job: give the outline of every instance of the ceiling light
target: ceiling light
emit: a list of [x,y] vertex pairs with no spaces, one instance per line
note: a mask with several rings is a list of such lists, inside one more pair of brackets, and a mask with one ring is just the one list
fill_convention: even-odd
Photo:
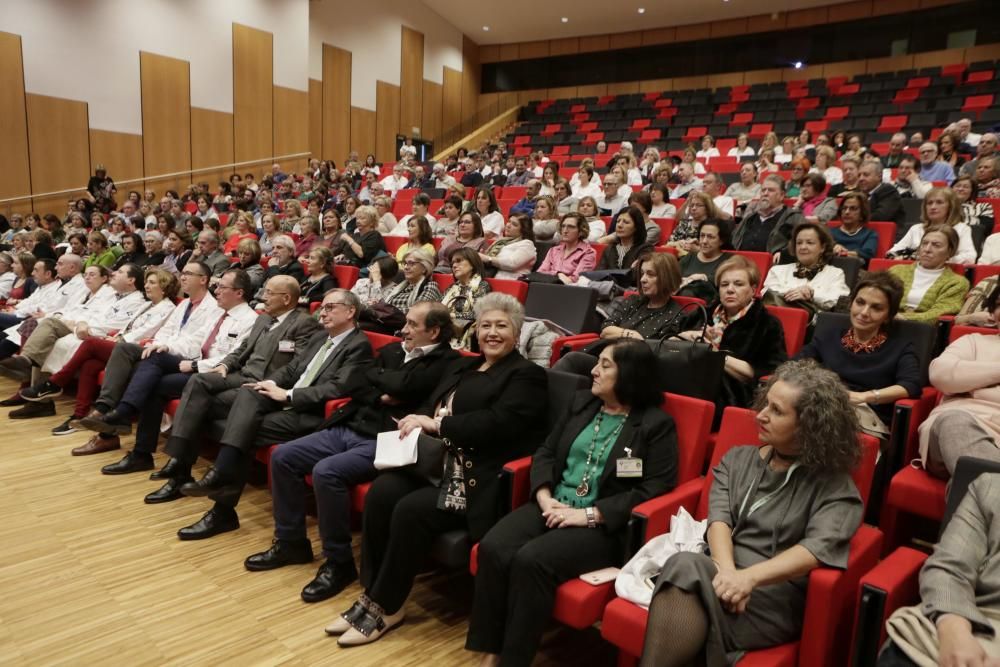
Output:
[[488,26],[484,26],[483,25],[482,30],[488,32],[490,29],[490,27]]
[[644,14],[646,10],[642,7],[641,7],[637,10],[639,14]]
[[793,65],[795,69],[802,69],[804,65],[805,64],[801,61],[796,61]]
[[562,23],[567,23],[569,22],[569,18],[567,17],[562,17],[561,20]]

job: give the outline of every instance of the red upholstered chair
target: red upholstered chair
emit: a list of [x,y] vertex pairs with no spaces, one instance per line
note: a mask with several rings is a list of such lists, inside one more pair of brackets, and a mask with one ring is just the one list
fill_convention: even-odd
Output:
[[[889,221],[870,221],[866,225],[876,232],[878,236],[876,254],[876,258],[882,258],[887,253],[894,243],[896,228],[896,223]],[[830,221],[826,224],[830,227],[840,227],[842,222],[838,221]]]
[[487,282],[490,286],[492,291],[508,294],[515,297],[518,301],[524,304],[526,300],[529,287],[528,283],[521,281],[490,278],[486,278]]
[[454,283],[454,277],[450,274],[433,273],[432,277],[442,294]]
[[740,255],[745,257],[756,264],[760,273],[760,284],[758,288],[757,295],[759,296],[765,279],[772,263],[772,258],[771,254],[766,252],[744,251],[735,250],[726,252],[729,254]]
[[386,247],[386,251],[391,255],[395,257],[396,253],[399,249],[401,247],[407,243],[409,239],[405,237],[393,236],[383,236],[384,242]]
[[[740,666],[769,667],[777,666],[832,667],[847,664],[847,648],[853,624],[854,598],[860,578],[876,564],[883,536],[877,529],[862,524],[853,538],[847,569],[843,571],[820,567],[810,573],[802,638],[797,641],[764,650],[748,652],[740,662]],[[666,531],[671,518],[682,505],[699,519],[706,516],[709,491],[713,476],[710,467],[708,475],[679,486],[675,491],[640,505],[633,511],[633,521],[645,541]],[[619,665],[629,665],[642,653],[648,611],[632,603],[619,598],[611,601],[606,607],[601,626],[602,636],[620,649]],[[712,460],[712,468],[734,446],[758,441],[753,411],[730,407],[726,409]],[[878,443],[874,438],[862,434],[863,459],[853,476],[863,500],[867,501],[874,472]]]
[[333,273],[337,280],[338,287],[349,290],[354,286],[358,279],[360,274],[360,269],[356,267],[347,265],[338,265],[334,265]]
[[660,236],[660,243],[665,244],[669,239],[676,225],[676,219],[668,218],[650,218],[650,220],[658,225],[661,231]]
[[988,277],[1000,274],[1000,265],[976,265],[972,271],[972,278],[970,282],[972,286],[974,286]]
[[993,104],[994,96],[993,94],[986,94],[967,97],[962,107],[962,111],[967,112],[974,112],[978,113],[986,110]]
[[804,309],[799,308],[768,305],[764,307],[780,321],[784,332],[786,351],[790,359],[803,347],[810,316]]
[[881,121],[877,129],[878,132],[883,133],[899,132],[905,126],[908,120],[908,115],[891,115],[882,117]]

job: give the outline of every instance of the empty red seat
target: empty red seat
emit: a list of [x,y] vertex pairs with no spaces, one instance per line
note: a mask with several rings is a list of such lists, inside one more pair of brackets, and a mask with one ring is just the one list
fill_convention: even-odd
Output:
[[908,115],[892,115],[890,116],[883,116],[877,130],[878,132],[883,133],[898,132],[905,126],[908,120]]
[[603,140],[604,136],[604,132],[588,132],[583,142],[584,145],[588,145],[595,144],[599,141]]
[[633,131],[643,130],[649,127],[652,121],[648,118],[641,118],[633,121],[633,122],[629,129]]
[[530,136],[524,135],[520,135],[515,137],[513,144],[517,146],[527,145],[530,141]]
[[762,139],[767,134],[773,131],[773,123],[755,123],[752,124],[748,133],[748,136],[753,139]]
[[683,138],[686,141],[693,141],[698,140],[708,132],[708,128],[704,126],[690,126]]
[[749,100],[749,93],[745,91],[738,92],[736,91],[731,91],[730,96],[731,102],[740,103],[745,102]]
[[656,128],[651,129],[647,129],[642,131],[639,138],[639,142],[647,142],[656,141],[661,138],[661,130]]
[[850,112],[850,106],[837,106],[835,107],[828,107],[825,117],[828,120],[840,120],[846,118]]
[[565,156],[569,155],[570,147],[567,145],[554,146],[551,154],[554,156]]
[[743,112],[734,114],[731,120],[730,125],[747,125],[752,123],[753,117],[753,113],[747,112]]
[[661,98],[656,100],[654,104],[654,108],[660,109],[672,106],[672,98]]
[[790,88],[787,93],[789,99],[802,99],[807,97],[808,93],[808,88]]
[[559,132],[562,124],[557,123],[553,124],[548,124],[543,130],[540,134],[543,136],[550,136]]
[[585,112],[587,108],[585,104],[575,104],[570,107],[570,113],[578,113]]
[[596,131],[598,124],[596,121],[590,121],[579,124],[578,131],[582,133],[588,133]]
[[987,109],[992,105],[994,98],[994,94],[987,94],[983,95],[976,95],[967,97],[961,111],[974,111],[978,113]]
[[824,132],[828,129],[829,121],[825,119],[808,121],[804,125],[805,129],[814,134]]
[[601,97],[597,100],[597,104],[602,106],[610,103],[615,100],[615,95],[607,95]]
[[660,109],[657,118],[664,119],[668,119],[672,118],[678,114],[678,109],[675,107],[665,107]]
[[910,89],[917,88],[924,88],[930,85],[931,81],[930,77],[924,76],[918,77],[910,78],[906,84],[906,88]]
[[967,65],[962,63],[953,64],[942,67],[941,75],[945,77],[953,77],[960,81],[967,68]]
[[966,79],[966,84],[979,83],[983,83],[991,81],[994,79],[994,72],[991,70],[983,70],[969,73]]
[[660,93],[658,92],[648,92],[643,96],[643,100],[649,102],[658,100]]
[[919,97],[921,90],[920,88],[908,88],[897,91],[893,99],[893,104],[904,104],[915,101]]
[[731,102],[729,103],[720,104],[717,109],[716,115],[732,114],[739,108],[739,104]]
[[585,112],[571,114],[571,123],[582,123],[587,122],[590,118],[590,114]]
[[846,83],[846,84],[839,86],[836,90],[835,94],[843,96],[848,95],[852,95],[858,93],[860,88],[860,84],[856,83]]

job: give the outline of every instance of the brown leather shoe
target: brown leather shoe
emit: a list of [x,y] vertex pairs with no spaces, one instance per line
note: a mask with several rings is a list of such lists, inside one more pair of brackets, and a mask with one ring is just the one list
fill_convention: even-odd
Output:
[[109,438],[105,438],[98,434],[92,437],[86,444],[71,450],[72,456],[79,456],[95,454],[116,450],[121,448],[119,436],[114,436]]

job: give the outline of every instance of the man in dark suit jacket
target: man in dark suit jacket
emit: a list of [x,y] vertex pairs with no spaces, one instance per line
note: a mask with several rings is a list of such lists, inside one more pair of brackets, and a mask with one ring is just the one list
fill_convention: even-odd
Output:
[[861,191],[867,195],[869,199],[870,215],[869,219],[873,221],[891,221],[896,223],[898,231],[901,227],[903,222],[904,211],[900,195],[895,186],[882,182],[882,167],[878,161],[868,161],[861,166],[859,178],[859,184]]
[[292,361],[264,380],[212,392],[209,383],[196,380],[187,384],[166,451],[184,464],[176,475],[190,475],[190,467],[197,458],[198,436],[206,423],[216,419],[225,419],[220,451],[214,465],[201,480],[181,485],[181,493],[192,497],[210,496],[217,504],[197,522],[179,531],[178,536],[184,540],[201,539],[239,528],[239,522],[235,510],[252,461],[255,447],[288,440],[313,432],[323,424],[326,401],[345,396],[354,373],[364,373],[374,360],[367,336],[356,326],[361,307],[360,300],[348,290],[336,289],[327,293],[320,308],[320,322],[325,330],[314,336],[307,347],[296,354]]
[[[152,469],[154,453],[157,445],[163,411],[169,401],[179,398],[190,380],[196,377],[214,387],[237,388],[246,382],[257,381],[277,371],[291,361],[296,350],[306,348],[311,338],[322,329],[317,321],[296,307],[300,291],[298,283],[288,276],[277,276],[268,282],[264,291],[264,313],[258,316],[243,342],[214,366],[198,374],[198,366],[192,367],[193,372],[172,373],[161,377],[149,399],[143,402],[138,422],[135,448],[118,462],[101,468],[104,474],[123,474]],[[181,497],[178,488],[191,477],[177,479],[173,476],[180,464],[176,459],[171,459],[162,470],[154,474],[154,478],[168,480],[162,488],[146,496],[145,501],[150,504],[170,501]]]
[[335,596],[358,577],[351,548],[350,503],[349,487],[375,478],[374,460],[377,433],[396,430],[395,420],[414,413],[428,414],[433,407],[426,402],[447,366],[460,356],[449,345],[454,332],[449,309],[437,302],[419,302],[407,311],[402,343],[393,343],[382,348],[374,366],[365,373],[353,376],[356,385],[349,390],[351,401],[327,420],[320,431],[281,445],[271,456],[271,484],[276,537],[270,549],[246,558],[245,567],[252,571],[271,570],[288,564],[312,562],[314,553],[306,533],[306,476],[312,474],[323,553],[326,559],[315,577],[301,592],[305,602],[316,602]]

